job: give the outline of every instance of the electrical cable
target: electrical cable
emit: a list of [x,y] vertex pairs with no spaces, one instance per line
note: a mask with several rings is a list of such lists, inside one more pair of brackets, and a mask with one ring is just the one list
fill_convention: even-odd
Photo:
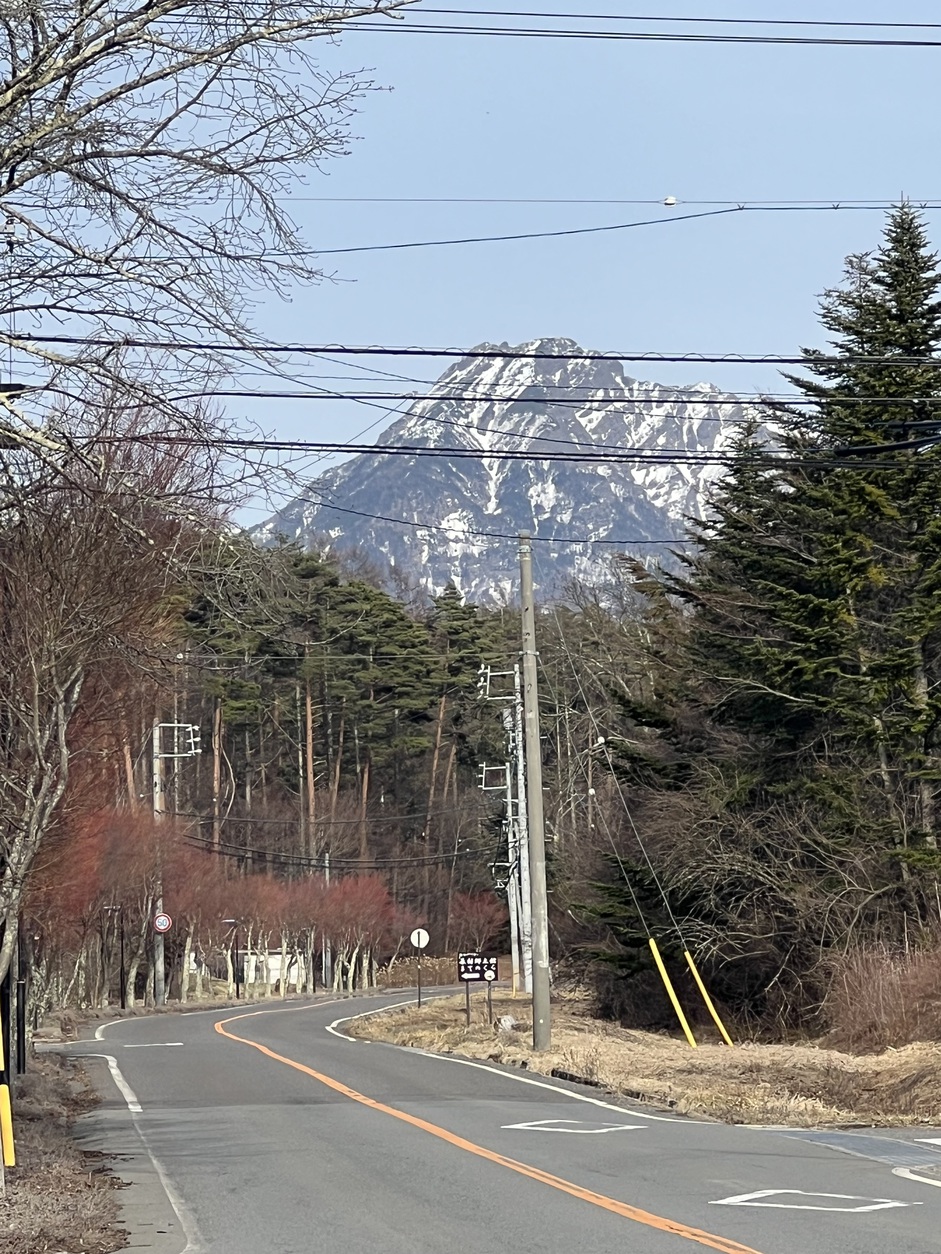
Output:
[[[605,737],[601,735],[601,728],[585,689],[568,645],[558,612],[558,607],[553,603],[552,610],[560,643],[596,738],[596,746],[602,748],[611,777],[639,848],[655,885],[662,899],[672,926],[682,943],[685,952],[690,950],[682,929],[673,911],[666,892],[661,882],[635,822],[614,766],[614,762]],[[534,552],[533,559],[535,565],[536,557]]]
[[[604,810],[599,805],[597,813],[607,837],[641,924],[649,940],[653,935],[622,858],[615,842]],[[557,708],[561,707],[544,665],[541,673],[550,696]],[[585,762],[577,755],[576,760],[588,787],[592,786],[591,781]]]
[[[489,531],[471,528],[458,528],[441,524],[398,518],[336,505],[324,500],[316,501],[309,498],[297,497],[291,501],[313,505],[323,509],[403,526],[464,536],[472,536],[519,542],[519,533]],[[531,539],[535,542],[554,544],[593,545],[609,545],[621,547],[646,546],[695,545],[695,541],[681,537],[637,538],[618,538],[598,539],[589,537],[549,536],[532,535]]]
[[569,28],[559,29],[536,27],[485,26],[476,24],[399,22],[387,23],[356,19],[336,23],[336,35],[348,31],[383,33],[540,39],[565,41],[572,40],[607,42],[676,43],[703,44],[811,46],[901,48],[941,48],[941,39],[796,35],[715,33],[650,31],[612,31]]
[[22,333],[16,337],[15,346],[24,348],[31,343],[109,349],[131,349],[229,353],[237,355],[283,355],[287,354],[353,356],[433,357],[459,359],[554,361],[632,363],[767,365],[811,366],[831,364],[840,365],[941,366],[941,357],[850,355],[846,356],[765,354],[729,352],[720,354],[700,352],[671,353],[651,351],[593,352],[523,351],[507,347],[481,346],[468,349],[451,347],[321,344],[317,345],[280,343],[239,344],[214,341],[165,340],[128,337],[113,338],[57,335],[32,335]]
[[[475,813],[473,807],[464,806],[431,812],[419,811],[402,814],[359,817],[347,819],[331,819],[315,818],[314,827],[355,826],[402,822],[418,819],[425,822],[431,819],[458,814],[468,815]],[[299,816],[269,817],[228,815],[230,823],[257,824],[296,824]],[[210,818],[195,812],[177,811],[176,816],[208,822]],[[483,815],[490,812],[485,806],[480,806],[476,812]]]
[[941,30],[941,23],[904,21],[836,20],[793,18],[784,19],[764,18],[662,15],[579,13],[563,13],[546,10],[529,11],[469,9],[465,8],[437,9],[420,5],[408,11],[443,16],[487,16],[507,18],[527,17],[557,20],[583,20],[613,22],[639,22],[663,24],[668,23],[699,25],[735,25],[748,26],[832,28],[900,29]]

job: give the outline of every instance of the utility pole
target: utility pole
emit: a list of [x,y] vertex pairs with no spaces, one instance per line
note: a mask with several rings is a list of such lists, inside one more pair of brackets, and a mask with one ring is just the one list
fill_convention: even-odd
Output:
[[[194,757],[201,753],[198,726],[193,724],[161,723],[158,713],[154,718],[152,728],[152,790],[154,819],[158,824],[167,816],[165,759],[172,758],[175,764],[174,789],[181,759]],[[154,999],[156,1007],[166,1004],[165,945],[164,933],[154,931]],[[158,840],[158,870],[155,888],[155,915],[163,911],[162,849]],[[163,752],[163,732],[166,728],[173,732],[173,752]],[[215,836],[217,827],[218,799],[217,793],[214,799],[213,831]],[[184,745],[180,746],[180,732],[183,733]],[[222,706],[217,703],[217,712]],[[123,937],[123,919],[122,915],[122,941]],[[184,961],[184,979],[186,966]]]
[[520,665],[515,665],[514,670],[514,732],[512,744],[516,773],[517,821],[517,844],[519,852],[520,930],[522,945],[524,991],[530,995],[533,991],[533,929],[529,831],[524,740],[524,714]]
[[[157,714],[154,719],[152,733],[153,814],[158,823],[166,817],[166,805],[163,756],[162,751],[162,725]],[[165,974],[165,955],[164,934],[154,931],[154,962],[155,966],[154,987],[155,1006],[164,1006],[166,1001]],[[155,914],[163,911],[163,895],[162,872],[162,850],[158,850],[158,876],[156,886]]]
[[[322,974],[324,991],[329,991],[333,981],[333,961],[330,941],[324,933],[322,937]],[[326,888],[329,888],[331,880],[330,869],[330,854],[327,850],[324,854],[324,872]]]
[[537,679],[537,661],[531,537],[526,531],[519,534],[520,546],[523,703],[524,711],[527,807],[528,811],[533,943],[533,1048],[537,1051],[547,1050],[551,1043],[551,1027],[548,923],[542,771]]

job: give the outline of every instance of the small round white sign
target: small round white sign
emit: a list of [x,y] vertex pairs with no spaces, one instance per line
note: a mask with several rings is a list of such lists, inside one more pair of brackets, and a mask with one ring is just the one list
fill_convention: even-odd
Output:
[[410,942],[415,948],[420,950],[425,948],[428,944],[430,939],[429,933],[424,928],[417,928],[410,934]]
[[496,978],[496,972],[491,968],[486,968],[483,973],[483,977],[485,981],[490,982],[494,981]]
[[159,912],[154,916],[153,923],[154,930],[160,933],[165,933],[169,931],[172,926],[172,919],[166,912]]

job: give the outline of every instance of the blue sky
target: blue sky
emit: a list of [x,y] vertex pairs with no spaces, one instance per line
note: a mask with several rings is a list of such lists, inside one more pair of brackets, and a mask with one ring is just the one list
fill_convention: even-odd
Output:
[[[940,202],[941,49],[699,45],[497,39],[350,32],[323,56],[326,66],[367,69],[384,90],[369,94],[354,122],[351,154],[311,173],[292,199],[291,212],[312,247],[335,248],[457,235],[557,229],[672,216],[668,210],[641,206],[355,204],[307,197],[514,197],[711,200],[910,198]],[[883,215],[851,210],[837,213],[741,214],[571,239],[488,244],[324,258],[333,279],[260,308],[257,323],[270,336],[291,341],[470,346],[483,340],[517,342],[541,336],[565,336],[598,350],[789,352],[817,341],[815,294],[839,280],[843,255],[876,245]],[[578,12],[887,20],[889,8],[882,2],[732,3],[700,8],[675,1],[537,0],[531,5],[482,6]],[[382,414],[350,405],[283,401],[254,405],[244,413],[283,437],[348,439]],[[669,383],[707,379],[732,390],[751,391],[779,387],[771,367],[639,366],[635,373]],[[941,21],[936,3],[908,0],[891,14],[898,21]],[[443,363],[411,361],[404,373],[433,379]],[[941,245],[941,213],[928,213],[932,235]]]

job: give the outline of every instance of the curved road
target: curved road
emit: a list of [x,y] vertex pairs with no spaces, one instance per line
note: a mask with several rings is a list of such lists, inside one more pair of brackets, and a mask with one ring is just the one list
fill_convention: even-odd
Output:
[[603,1100],[590,1090],[486,1065],[345,1038],[342,1017],[405,999],[400,995],[150,1017],[111,1022],[72,1052],[101,1057],[93,1070],[105,1101],[87,1132],[91,1145],[127,1158],[119,1173],[140,1182],[125,1192],[134,1248],[177,1254],[305,1254],[332,1250],[347,1254],[681,1254],[712,1248],[726,1254],[924,1254],[937,1247],[941,1203],[941,1130],[906,1129],[887,1133],[802,1133],[704,1123]]

